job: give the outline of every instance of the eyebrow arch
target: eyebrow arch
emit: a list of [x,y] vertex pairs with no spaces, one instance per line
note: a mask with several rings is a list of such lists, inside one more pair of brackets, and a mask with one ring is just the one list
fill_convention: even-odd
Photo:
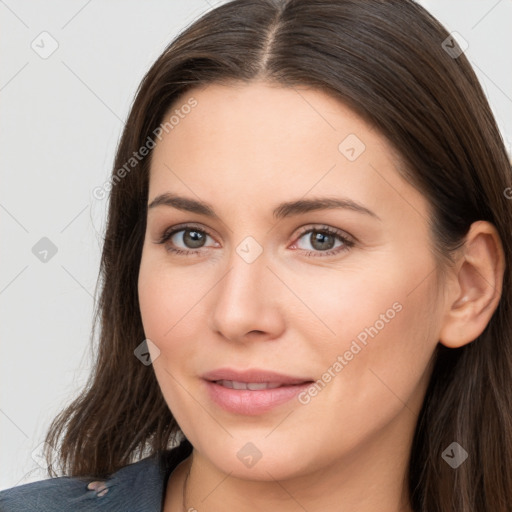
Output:
[[[332,209],[348,209],[360,213],[368,215],[377,219],[381,220],[377,214],[360,204],[348,198],[338,198],[326,197],[324,198],[302,199],[282,203],[276,206],[273,211],[273,217],[276,219],[281,219],[314,211]],[[220,219],[208,203],[193,199],[184,197],[169,193],[164,193],[154,198],[148,206],[148,210],[163,205],[217,219]]]

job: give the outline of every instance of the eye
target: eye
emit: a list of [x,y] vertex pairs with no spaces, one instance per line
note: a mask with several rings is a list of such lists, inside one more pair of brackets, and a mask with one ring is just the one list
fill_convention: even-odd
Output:
[[[302,232],[298,240],[304,239],[310,246],[314,250],[311,250],[307,247],[298,247],[309,251],[305,254],[308,256],[319,257],[331,256],[345,251],[354,246],[355,242],[347,237],[339,230],[326,226],[323,226],[315,228],[306,227]],[[296,241],[293,246],[297,245]],[[339,244],[336,246],[336,241]]]
[[[323,257],[332,256],[346,251],[355,245],[354,241],[346,236],[342,231],[326,226],[320,226],[315,228],[307,227],[303,229],[298,239],[291,247],[295,248],[302,237],[311,248],[305,247],[297,247],[306,251],[306,256],[319,257]],[[189,256],[190,255],[201,255],[203,251],[199,250],[207,247],[206,244],[209,237],[213,240],[211,235],[203,229],[190,225],[180,226],[176,226],[165,231],[159,240],[154,243],[161,244],[165,244],[166,251],[179,255]],[[221,247],[218,243],[214,241],[215,247]],[[184,246],[180,248],[180,242]]]
[[[166,244],[166,250],[172,253],[183,255],[200,255],[201,252],[197,250],[204,247],[208,238],[213,238],[205,230],[192,226],[189,225],[185,226],[178,226],[164,232],[161,238],[155,243],[160,244]],[[186,245],[184,248],[180,248],[179,243]]]

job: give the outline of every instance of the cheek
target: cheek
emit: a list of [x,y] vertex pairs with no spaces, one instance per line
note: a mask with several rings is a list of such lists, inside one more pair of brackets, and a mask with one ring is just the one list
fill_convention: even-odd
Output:
[[193,360],[192,354],[196,348],[192,342],[198,336],[197,327],[200,323],[199,319],[194,317],[198,310],[194,305],[198,302],[197,293],[190,285],[190,274],[187,279],[178,272],[172,272],[156,258],[150,256],[145,258],[143,254],[139,275],[138,290],[141,315],[145,336],[157,346],[159,351],[158,356],[154,358],[152,366],[166,403],[179,423],[186,422],[186,411],[191,407],[180,384],[187,371],[184,363]]
[[204,287],[195,285],[199,282],[194,280],[194,276],[189,273],[170,270],[163,259],[157,255],[143,253],[138,280],[138,292],[141,315],[145,333],[147,337],[155,342],[164,354],[166,347],[179,330],[181,335],[184,335],[180,330],[190,328],[195,324],[190,321],[189,316],[193,315],[194,305],[198,300],[199,289]]
[[175,295],[165,292],[165,284],[159,276],[157,272],[149,270],[147,266],[142,265],[139,277],[139,284],[138,288],[140,309],[145,335],[159,346],[160,350],[162,349],[161,342],[166,333],[172,326],[171,322],[173,318],[168,314],[173,310],[174,304],[168,301]]
[[[322,356],[323,372],[319,386],[318,408],[326,407],[328,403],[337,403],[341,405],[335,414],[343,420],[346,429],[356,437],[361,426],[361,418],[371,418],[375,425],[387,421],[406,406],[415,412],[419,411],[428,378],[425,373],[437,342],[436,334],[438,326],[434,301],[436,289],[433,277],[426,278],[420,267],[408,266],[394,265],[379,274],[375,273],[370,286],[350,279],[344,280],[344,291],[333,296],[333,302],[325,301],[332,326],[337,334],[336,342],[327,344]],[[347,420],[347,412],[353,420]],[[325,387],[323,382],[330,380]]]
[[308,304],[325,322],[332,332],[323,335],[321,341],[311,328],[306,335],[307,339],[316,340],[315,355],[318,359],[317,367],[326,371],[342,357],[341,366],[336,364],[336,375],[344,375],[342,388],[357,398],[377,386],[386,386],[379,380],[379,376],[394,389],[408,393],[407,387],[414,387],[425,368],[438,341],[436,336],[439,325],[435,304],[437,290],[434,274],[429,272],[434,266],[427,250],[413,254],[403,246],[394,251],[374,253],[366,260],[358,258],[356,263],[335,274],[337,278],[325,283],[308,296]]

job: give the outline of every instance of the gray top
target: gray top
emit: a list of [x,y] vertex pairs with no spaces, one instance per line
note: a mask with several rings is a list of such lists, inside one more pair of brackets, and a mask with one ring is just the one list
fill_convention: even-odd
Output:
[[179,446],[125,466],[106,479],[99,479],[103,485],[99,485],[96,490],[91,490],[87,487],[94,479],[79,477],[70,477],[62,476],[21,485],[0,492],[0,512],[93,512],[97,511],[110,512],[162,512],[167,481],[173,469],[191,453],[192,447],[188,441],[183,441]]

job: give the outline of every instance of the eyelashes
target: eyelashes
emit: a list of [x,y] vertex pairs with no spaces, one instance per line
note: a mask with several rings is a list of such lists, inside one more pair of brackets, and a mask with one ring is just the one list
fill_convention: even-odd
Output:
[[182,226],[165,231],[161,238],[155,243],[160,244],[164,244],[166,245],[165,249],[169,252],[181,255],[199,255],[203,252],[204,248],[202,247],[195,249],[181,249],[176,247],[169,243],[170,239],[174,237],[177,233],[184,232],[194,233],[199,234],[205,237],[212,237],[209,233],[203,229],[198,228],[192,225],[182,225]]
[[[322,257],[333,256],[348,251],[356,243],[342,231],[332,227],[323,225],[315,226],[309,226],[302,228],[301,232],[296,236],[293,246],[306,235],[310,234],[310,246],[312,241],[321,243],[326,240],[332,240],[340,242],[341,246],[326,250],[319,250],[297,249],[305,252],[305,255],[309,257]],[[204,239],[205,245],[208,237],[213,238],[213,236],[206,230],[193,225],[184,225],[176,226],[166,230],[155,244],[162,244],[169,253],[182,256],[202,256],[208,248],[203,246],[195,248],[178,248],[171,240],[179,233],[184,233],[181,237],[181,243],[185,243],[183,237],[186,233],[195,235],[189,237],[189,243],[202,242]],[[311,234],[315,234],[313,239]]]
[[[315,242],[318,241],[318,235],[324,238],[326,237],[339,241],[342,245],[334,249],[306,251],[306,256],[317,257],[324,257],[336,255],[340,253],[345,252],[354,246],[355,242],[341,231],[337,229],[327,226],[322,226],[318,227],[307,227],[302,229],[298,236],[297,241],[309,234],[315,234],[316,236]],[[293,245],[298,244],[295,241]]]

